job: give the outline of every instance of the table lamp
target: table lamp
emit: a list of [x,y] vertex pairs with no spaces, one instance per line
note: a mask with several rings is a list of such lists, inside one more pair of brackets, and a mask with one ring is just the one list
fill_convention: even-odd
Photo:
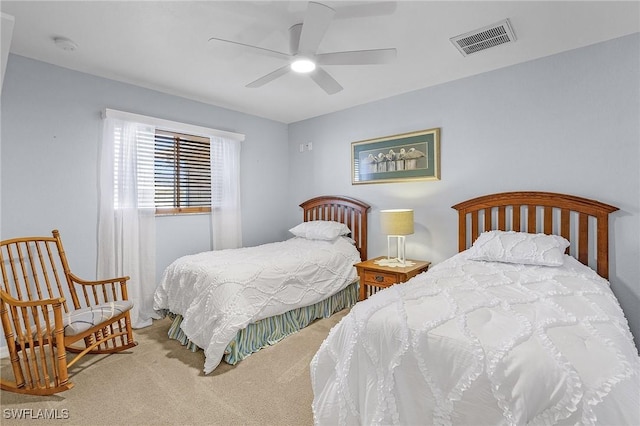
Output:
[[[394,264],[401,266],[407,265],[405,254],[405,243],[406,235],[414,234],[414,211],[411,209],[392,209],[390,210],[381,210],[381,227],[382,233],[387,235],[388,245],[388,252],[386,262],[382,262],[390,267]],[[391,239],[396,238],[396,248],[397,256],[392,259],[391,254]]]

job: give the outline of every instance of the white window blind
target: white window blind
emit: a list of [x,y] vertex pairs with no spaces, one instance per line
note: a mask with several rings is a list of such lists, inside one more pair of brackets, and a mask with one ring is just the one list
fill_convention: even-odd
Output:
[[[113,164],[114,208],[121,209],[154,208],[154,195],[155,191],[153,175],[154,171],[155,153],[154,142],[155,138],[153,127],[139,126],[129,126],[119,123],[113,126],[113,140],[114,160]],[[126,143],[125,139],[135,138],[136,143]],[[133,164],[130,159],[136,159]]]

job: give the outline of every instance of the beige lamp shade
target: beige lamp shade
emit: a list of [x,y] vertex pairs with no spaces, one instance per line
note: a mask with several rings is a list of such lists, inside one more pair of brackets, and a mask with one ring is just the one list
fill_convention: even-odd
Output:
[[414,211],[411,209],[392,209],[390,210],[381,210],[381,229],[383,234],[390,235],[409,235],[414,233]]

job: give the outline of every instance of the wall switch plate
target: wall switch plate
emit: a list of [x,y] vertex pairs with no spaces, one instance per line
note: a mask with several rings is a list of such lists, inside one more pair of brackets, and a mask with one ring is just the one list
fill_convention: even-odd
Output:
[[312,149],[312,142],[310,142],[306,144],[306,147],[308,151],[311,151]]

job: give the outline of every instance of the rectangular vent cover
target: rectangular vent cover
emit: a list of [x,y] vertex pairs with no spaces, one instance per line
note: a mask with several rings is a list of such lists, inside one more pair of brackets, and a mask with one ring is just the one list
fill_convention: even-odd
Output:
[[465,56],[503,44],[514,42],[516,38],[508,19],[505,19],[504,21],[473,31],[454,37],[450,38],[451,41],[461,53]]

